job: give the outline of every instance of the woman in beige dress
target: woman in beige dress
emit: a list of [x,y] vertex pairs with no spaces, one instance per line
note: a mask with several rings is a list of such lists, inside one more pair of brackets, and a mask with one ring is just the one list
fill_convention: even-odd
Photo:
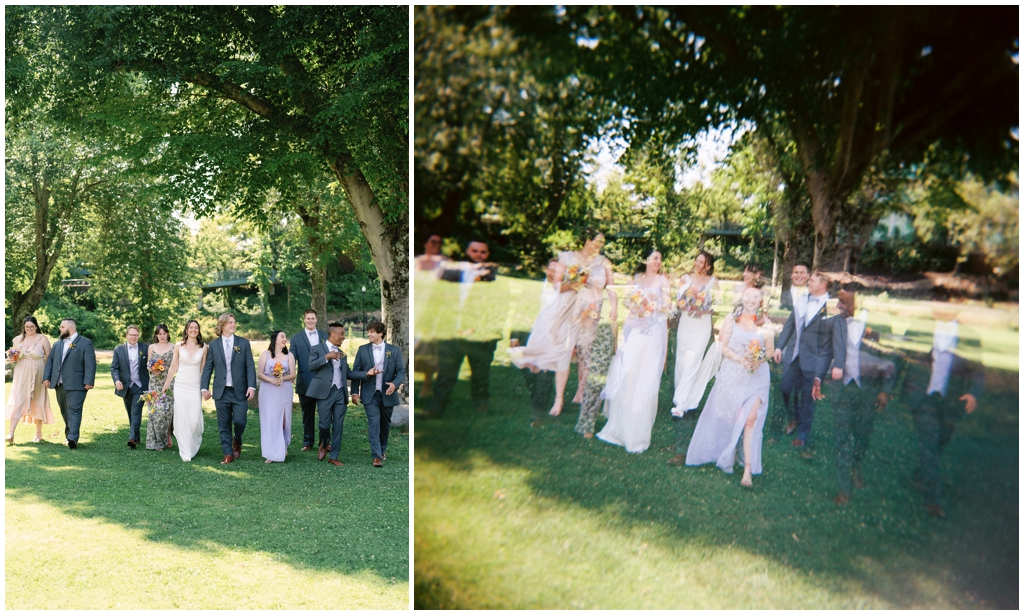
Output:
[[18,349],[21,354],[14,367],[13,381],[6,408],[6,415],[11,427],[6,440],[8,444],[13,444],[15,430],[19,421],[26,423],[35,423],[36,433],[33,442],[42,442],[42,425],[56,422],[50,408],[48,392],[42,383],[42,376],[51,345],[47,337],[42,334],[34,316],[28,316],[23,323],[23,332],[13,340],[12,348]]

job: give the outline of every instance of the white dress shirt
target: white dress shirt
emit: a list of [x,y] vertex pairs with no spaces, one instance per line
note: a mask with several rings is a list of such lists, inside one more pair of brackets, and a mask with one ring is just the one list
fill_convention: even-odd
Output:
[[954,320],[948,323],[936,320],[932,352],[933,359],[931,376],[926,394],[929,395],[934,392],[938,392],[945,397],[947,389],[953,358],[953,351],[956,347],[958,342],[958,322]]
[[141,387],[141,382],[139,376],[139,350],[138,345],[127,345],[127,352],[129,360],[130,374],[130,384],[131,384]]
[[853,317],[846,318],[848,335],[846,358],[844,370],[844,385],[849,384],[852,380],[856,382],[858,386],[861,386],[859,358],[859,352],[865,328],[865,324],[861,321]]
[[[340,366],[340,356],[339,359],[328,360],[333,364],[333,376],[332,378],[333,388],[343,389]],[[330,352],[340,352],[338,347],[329,342],[324,342]]]
[[306,336],[309,342],[311,348],[315,346],[320,342],[319,337],[318,331],[314,328],[313,330],[305,329]]
[[372,350],[375,364],[374,366],[378,371],[375,377],[376,379],[376,390],[383,391],[382,385],[383,381],[383,371],[385,352],[385,345],[383,342],[378,345],[372,345]]
[[229,336],[222,336],[222,342],[225,355],[225,361],[227,366],[225,380],[225,387],[233,387],[233,381],[232,376],[231,363],[233,356],[233,335]]

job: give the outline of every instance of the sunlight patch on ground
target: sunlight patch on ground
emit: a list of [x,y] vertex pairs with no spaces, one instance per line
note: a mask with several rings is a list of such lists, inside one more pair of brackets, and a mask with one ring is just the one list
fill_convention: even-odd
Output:
[[[617,504],[597,511],[535,495],[529,485],[530,471],[491,464],[478,455],[457,469],[419,457],[417,461],[416,502],[416,594],[426,593],[441,608],[585,608],[589,609],[660,608],[899,608],[855,581],[801,571],[734,546],[686,541],[659,524],[634,524]],[[919,603],[950,604],[939,581],[916,575],[913,579],[894,580],[919,596]],[[885,565],[865,560],[866,569]]]
[[[407,609],[408,583],[403,579],[390,584],[369,572],[348,575],[293,566],[274,553],[236,551],[213,543],[203,543],[200,550],[149,541],[144,530],[131,529],[97,519],[68,514],[29,495],[12,496],[10,490],[6,499],[5,564],[6,609],[78,608],[117,609],[272,609],[295,608],[337,609]],[[35,533],[31,541],[24,540],[19,528],[38,528],[42,524],[48,530]],[[57,579],[52,578],[54,570],[74,571]],[[37,552],[52,554],[45,563],[38,561]],[[51,591],[56,583],[60,591]]]

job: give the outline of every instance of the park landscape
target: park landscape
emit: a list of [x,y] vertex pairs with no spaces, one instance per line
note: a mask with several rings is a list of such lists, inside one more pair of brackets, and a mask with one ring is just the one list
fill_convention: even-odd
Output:
[[[1018,39],[1015,8],[575,7],[416,7],[415,12],[415,223],[417,248],[433,234],[443,238],[442,254],[461,261],[469,241],[486,242],[499,273],[494,282],[477,281],[463,304],[431,300],[442,281],[420,273],[415,282],[415,331],[420,342],[496,338],[486,412],[471,395],[471,369],[465,363],[443,414],[415,422],[414,602],[417,608],[1019,608]],[[883,345],[907,359],[902,381],[927,381],[935,309],[953,309],[980,337],[985,390],[977,411],[959,421],[939,461],[947,518],[928,516],[913,482],[920,447],[909,401],[897,394],[877,420],[864,466],[865,487],[838,506],[832,442],[834,407],[827,389],[815,416],[816,455],[804,459],[782,433],[784,422],[775,364],[764,436],[764,472],[749,491],[716,468],[667,466],[675,436],[670,419],[676,337],[671,331],[650,447],[638,456],[576,433],[576,366],[569,374],[565,411],[534,426],[527,378],[507,357],[512,342],[524,343],[541,308],[544,264],[563,250],[577,250],[598,231],[605,237],[603,252],[614,265],[620,330],[626,311],[621,299],[642,254],[657,249],[671,277],[688,272],[699,249],[713,254],[718,279],[730,288],[749,262],[762,267],[776,328],[790,315],[778,302],[796,262],[824,271],[837,287],[857,291],[857,304]],[[736,298],[724,292],[715,299],[716,330]],[[474,331],[439,331],[446,317]],[[687,421],[682,437],[691,438],[696,421]]]
[[[70,317],[97,348],[96,386],[85,401],[81,447],[64,447],[64,426],[52,391],[49,398],[57,423],[44,425],[43,442],[32,443],[33,425],[20,424],[5,455],[6,607],[16,609],[407,608],[409,588],[409,441],[396,428],[387,469],[371,467],[363,407],[351,406],[346,416],[340,468],[327,466],[293,440],[285,463],[265,465],[260,455],[260,424],[253,402],[240,458],[233,466],[220,466],[214,403],[203,403],[205,439],[193,463],[182,463],[176,452],[126,448],[128,421],[110,375],[112,351],[134,324],[148,343],[157,324],[166,322],[176,342],[187,319],[197,319],[208,342],[220,313],[231,312],[258,357],[275,329],[291,336],[302,328],[304,310],[315,310],[321,328],[334,321],[345,325],[349,364],[373,320],[386,322],[389,343],[408,349],[408,7],[9,6],[5,8],[5,251],[5,348],[9,348],[27,316],[36,316],[43,334],[55,341],[61,319]],[[303,434],[297,402],[291,417],[294,433]]]

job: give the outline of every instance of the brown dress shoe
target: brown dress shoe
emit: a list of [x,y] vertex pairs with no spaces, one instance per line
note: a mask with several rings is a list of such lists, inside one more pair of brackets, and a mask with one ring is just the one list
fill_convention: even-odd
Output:
[[343,465],[343,463],[337,460],[333,459],[329,459],[328,462],[332,465],[340,467],[344,466]]
[[941,506],[937,505],[927,505],[926,508],[928,514],[939,519],[945,519],[946,515],[944,511]]
[[318,451],[318,460],[323,461],[327,455],[327,451],[328,452],[326,448],[321,447]]
[[310,446],[303,446],[301,449],[303,452],[312,450],[312,447]]
[[677,454],[665,462],[669,465],[676,466],[681,466],[685,465],[685,455]]
[[131,439],[127,442],[127,446],[132,449],[136,449],[137,443],[132,439]]
[[792,446],[800,448],[805,446],[805,441],[798,438],[797,438],[791,441]]
[[797,427],[797,423],[794,419],[794,421],[789,421],[786,427],[785,432],[786,435],[792,435],[795,431]]
[[234,459],[238,459],[240,456],[240,446],[238,443],[234,442],[232,444],[232,454],[234,458]]
[[373,461],[373,466],[376,467],[383,467],[382,459],[378,458],[374,458]]
[[833,499],[836,504],[841,506],[847,504],[850,500],[849,494],[841,492]]
[[229,454],[225,455],[224,459],[221,463],[221,465],[223,465],[231,463],[235,460],[233,456],[234,455]]

